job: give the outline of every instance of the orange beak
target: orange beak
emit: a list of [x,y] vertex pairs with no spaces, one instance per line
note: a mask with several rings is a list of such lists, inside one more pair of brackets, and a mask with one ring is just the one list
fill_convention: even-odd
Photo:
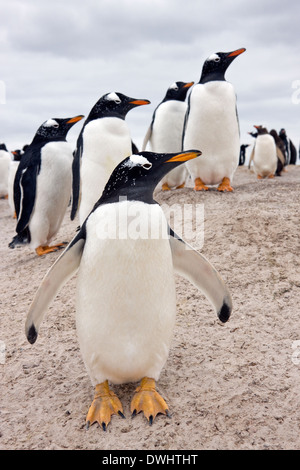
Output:
[[187,88],[191,87],[194,83],[195,82],[188,82],[190,83],[186,83],[183,87],[183,88]]
[[137,106],[150,104],[150,101],[146,100],[132,100],[134,101],[130,101],[130,103],[135,105]]
[[229,56],[227,57],[232,57],[237,56],[246,51],[246,49],[244,48],[240,48],[240,49],[233,51],[227,55]]
[[83,115],[79,115],[77,116],[76,116],[72,118],[67,121],[67,124],[75,123],[79,121],[85,117]]
[[190,151],[184,152],[176,155],[174,156],[170,159],[165,162],[184,162],[195,158],[201,155],[203,153],[200,151],[192,150]]

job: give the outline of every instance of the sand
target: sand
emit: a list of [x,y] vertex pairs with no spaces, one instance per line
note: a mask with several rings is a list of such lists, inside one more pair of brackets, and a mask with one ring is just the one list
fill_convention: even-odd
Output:
[[[177,298],[177,319],[169,358],[158,382],[158,390],[167,401],[172,417],[159,415],[151,427],[141,413],[132,419],[130,415],[130,402],[137,383],[111,387],[122,401],[126,420],[114,415],[105,433],[97,424],[85,430],[85,418],[94,393],[80,354],[75,330],[74,299],[76,276],[71,279],[53,302],[41,327],[37,342],[31,346],[24,336],[24,324],[28,309],[38,285],[60,253],[54,253],[39,257],[26,246],[9,249],[8,244],[14,235],[15,223],[6,200],[0,200],[1,306],[0,331],[0,346],[6,348],[5,353],[0,351],[0,449],[87,449],[120,450],[285,449],[300,449],[300,408],[299,404],[300,376],[300,344],[299,311],[300,295],[299,242],[300,166],[290,166],[282,176],[269,180],[258,180],[246,167],[239,167],[233,180],[234,192],[222,194],[213,189],[205,193],[195,193],[191,187],[166,193],[156,192],[156,198],[161,204],[204,204],[204,243],[201,251],[219,271],[231,291],[234,309],[229,323],[221,324],[205,297],[188,282],[176,276]],[[71,240],[79,223],[70,221],[68,209],[56,241]]]

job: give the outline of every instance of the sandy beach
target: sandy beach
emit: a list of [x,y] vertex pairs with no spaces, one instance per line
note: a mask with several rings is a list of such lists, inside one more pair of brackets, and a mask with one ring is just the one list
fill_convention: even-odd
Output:
[[[171,418],[159,414],[151,427],[141,413],[132,419],[130,415],[130,402],[137,383],[111,387],[122,401],[126,420],[114,415],[105,433],[96,424],[86,431],[85,420],[94,392],[80,354],[75,327],[75,302],[76,274],[62,289],[48,311],[35,344],[29,345],[23,331],[28,309],[38,286],[48,269],[59,256],[58,252],[39,257],[26,246],[9,249],[8,245],[15,233],[15,223],[6,200],[0,200],[1,306],[0,329],[1,352],[0,371],[0,449],[54,449],[153,450],[254,449],[300,449],[300,412],[299,401],[300,379],[300,338],[299,317],[300,289],[299,242],[300,166],[289,166],[282,176],[260,181],[245,167],[238,167],[233,180],[234,193],[220,193],[215,189],[202,193],[195,193],[190,185],[177,191],[164,192],[156,191],[155,198],[160,204],[204,204],[204,241],[201,251],[220,273],[230,289],[233,302],[233,313],[227,324],[221,324],[207,300],[197,289],[181,277],[176,276],[177,300],[177,318],[170,355],[158,383],[158,389],[169,405]],[[55,241],[71,241],[79,220],[70,221],[69,207]]]

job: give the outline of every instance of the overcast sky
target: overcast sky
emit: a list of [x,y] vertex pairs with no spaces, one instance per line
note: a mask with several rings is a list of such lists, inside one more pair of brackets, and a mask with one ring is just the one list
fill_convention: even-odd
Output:
[[[218,0],[51,0],[0,0],[0,141],[5,142],[11,151],[30,142],[40,124],[50,117],[65,117],[81,114],[87,116],[91,108],[102,95],[111,91],[118,91],[135,98],[150,99],[151,105],[133,109],[127,116],[133,139],[140,149],[155,108],[164,96],[169,85],[177,80],[198,82],[204,60],[214,52],[225,52],[245,47],[247,51],[235,59],[227,71],[226,78],[234,85],[237,96],[242,143],[253,143],[247,132],[253,130],[253,124],[263,124],[278,131],[284,127],[298,149],[300,136],[300,0]],[[68,139],[74,144],[83,123],[77,123],[71,131]]]

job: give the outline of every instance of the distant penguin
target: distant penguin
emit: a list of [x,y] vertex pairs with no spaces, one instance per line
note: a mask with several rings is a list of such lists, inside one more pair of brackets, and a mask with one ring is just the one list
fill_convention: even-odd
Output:
[[0,198],[3,198],[8,199],[8,180],[10,163],[12,159],[12,158],[4,143],[1,143],[0,146]]
[[129,127],[125,121],[125,117],[130,110],[138,106],[143,105],[150,104],[150,101],[131,98],[121,93],[111,92],[102,96],[93,107],[85,121],[77,142],[77,149],[74,157],[73,166],[73,195],[71,215],[72,221],[75,217],[79,207],[79,222],[81,226],[84,221],[101,195],[105,185],[111,173],[117,164],[132,153],[133,144]]
[[250,145],[248,144],[242,144],[240,147],[239,165],[239,166],[243,166],[245,164],[246,152],[246,148]]
[[[164,153],[181,151],[182,147],[182,135],[185,116],[187,108],[186,100],[187,92],[195,82],[188,82],[176,81],[168,89],[164,98],[161,103],[157,106],[153,114],[151,123],[144,140],[142,150],[146,150],[148,143],[151,151],[158,153]],[[188,176],[188,172],[185,165],[181,165],[168,173],[159,184],[162,190],[178,189],[184,187],[186,180]]]
[[225,80],[225,72],[235,58],[246,50],[242,48],[231,52],[220,52],[210,55],[204,63],[200,80],[193,88],[189,97],[183,137],[183,149],[192,148],[199,148],[202,152],[202,158],[197,161],[187,163],[187,167],[195,185],[194,190],[208,190],[210,185],[218,185],[218,191],[232,191],[231,182],[239,161],[240,140],[239,125],[236,104],[236,97],[233,85]]
[[18,149],[11,152],[12,156],[11,162],[10,163],[8,179],[8,200],[11,212],[14,218],[16,218],[16,215],[14,203],[14,181],[17,170],[23,153],[21,150]]
[[283,170],[286,163],[286,159],[285,148],[283,142],[278,135],[277,131],[273,128],[270,132],[270,134],[274,139],[276,145],[277,161],[277,166],[275,174],[277,176],[281,176],[281,174]]
[[295,165],[297,160],[297,152],[295,147],[293,143],[290,138],[289,139],[284,128],[282,128],[279,133],[279,136],[282,140],[284,144],[287,158],[287,165],[291,165],[291,164]]
[[57,233],[59,229],[71,196],[72,174],[72,147],[66,140],[67,133],[74,124],[81,120],[84,116],[80,115],[72,118],[55,118],[45,121],[38,129],[31,144],[27,148],[19,163],[14,182],[14,202],[17,218],[16,235],[9,245],[12,249],[16,244],[26,242],[30,243],[30,247],[39,255],[55,251],[65,244],[60,244],[49,246],[50,241]]
[[251,158],[253,162],[254,171],[258,179],[265,178],[273,178],[275,174],[277,166],[277,159],[276,146],[274,138],[270,135],[264,126],[254,126],[257,130],[257,135],[253,150]]
[[156,383],[168,357],[176,313],[176,303],[174,271],[185,277],[204,293],[213,306],[220,320],[225,323],[229,318],[232,308],[231,296],[226,286],[212,265],[199,253],[189,246],[170,229],[162,209],[153,199],[153,192],[157,184],[170,169],[199,156],[200,152],[191,150],[175,154],[159,154],[144,152],[128,157],[117,166],[106,185],[101,197],[70,244],[45,276],[29,309],[25,327],[26,337],[31,344],[36,341],[40,325],[47,309],[59,290],[78,269],[76,296],[76,324],[81,352],[92,383],[95,387],[95,396],[86,418],[87,427],[97,421],[105,430],[114,413],[124,416],[121,402],[109,387],[109,382],[116,384],[141,381],[131,401],[131,411],[133,416],[142,410],[151,424],[158,413],[168,414],[168,406],[156,389]]

